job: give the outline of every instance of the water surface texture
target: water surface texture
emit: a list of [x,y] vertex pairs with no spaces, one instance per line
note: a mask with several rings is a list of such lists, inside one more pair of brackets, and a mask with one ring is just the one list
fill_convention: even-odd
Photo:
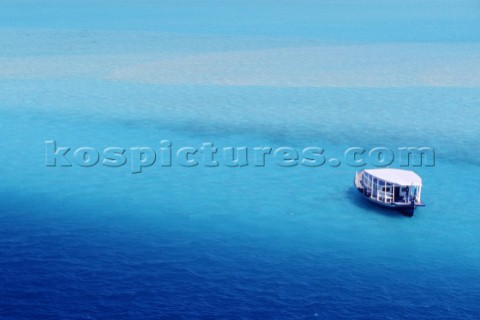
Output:
[[[371,1],[242,1],[108,1],[5,0],[0,3],[0,123],[0,319],[479,319],[480,315],[480,228],[478,185],[480,178],[479,141],[480,127],[480,1]],[[366,203],[353,188],[354,167],[280,167],[272,161],[264,167],[191,167],[154,165],[132,175],[130,163],[123,167],[46,167],[45,140],[55,140],[58,146],[104,148],[114,146],[127,148],[146,146],[160,150],[160,140],[171,140],[174,148],[212,142],[217,146],[324,147],[326,158],[340,156],[349,146],[430,147],[436,151],[436,166],[415,168],[424,180],[423,200],[427,205],[410,218]]]

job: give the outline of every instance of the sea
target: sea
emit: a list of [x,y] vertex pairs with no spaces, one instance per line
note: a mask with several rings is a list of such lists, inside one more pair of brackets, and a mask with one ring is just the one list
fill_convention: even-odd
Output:
[[[480,319],[480,32],[480,2],[475,0],[388,0],[297,0],[201,0],[117,0],[1,0],[0,13],[0,319],[444,319]],[[423,178],[422,200],[427,206],[417,209],[411,218],[369,203],[352,187],[355,171],[375,167],[367,152],[378,147],[398,155],[399,148],[409,147],[434,149],[434,162],[408,167]],[[322,149],[326,161],[322,166],[280,165],[273,153],[265,156],[265,165],[227,166],[220,155],[227,148],[247,148],[251,156],[255,147],[287,150]],[[189,156],[200,163],[191,166],[178,162],[177,151],[198,149],[205,143],[218,147],[219,166],[206,166],[198,152]],[[105,148],[125,149],[125,166],[105,166]],[[343,153],[350,148],[364,148],[365,167],[347,165]],[[168,149],[172,151],[172,166],[158,162]],[[66,166],[60,148],[69,148]],[[141,173],[132,171],[134,162],[140,163]],[[98,154],[100,160],[94,165],[87,161]],[[57,155],[48,148],[54,140]],[[396,157],[389,167],[400,167]],[[48,158],[56,157],[57,165],[50,164]],[[154,150],[158,161],[150,164]]]

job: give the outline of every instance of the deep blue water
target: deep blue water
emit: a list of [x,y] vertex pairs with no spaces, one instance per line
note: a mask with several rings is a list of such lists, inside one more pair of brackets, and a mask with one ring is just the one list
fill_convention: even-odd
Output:
[[[0,6],[0,178],[0,319],[168,319],[172,318],[277,319],[478,319],[480,315],[480,220],[478,214],[480,87],[480,40],[474,30],[480,26],[479,2],[473,1],[374,1],[228,2],[97,2],[5,1]],[[105,148],[146,146],[159,150],[161,140],[170,140],[175,148],[212,142],[217,146],[323,147],[327,157],[339,157],[348,146],[386,147],[427,146],[436,149],[436,166],[414,168],[424,179],[423,201],[428,205],[410,218],[366,203],[351,186],[356,167],[281,167],[270,161],[266,167],[148,167],[140,174],[131,175],[131,167],[45,167],[45,141],[54,139],[59,146]]]

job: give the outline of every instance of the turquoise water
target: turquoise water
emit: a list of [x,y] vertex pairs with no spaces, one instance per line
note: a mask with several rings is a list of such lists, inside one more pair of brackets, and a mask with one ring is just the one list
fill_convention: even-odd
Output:
[[[231,2],[208,1],[154,2],[4,1],[0,11],[0,134],[2,138],[0,158],[0,319],[122,319],[197,318],[245,319],[342,319],[477,319],[480,312],[480,264],[478,203],[480,110],[480,40],[474,31],[480,27],[480,7],[477,1],[371,1]],[[209,140],[219,146],[323,147],[327,157],[339,157],[349,146],[377,147],[429,146],[436,150],[436,166],[415,168],[424,180],[423,200],[428,206],[418,209],[413,219],[370,205],[351,186],[356,167],[281,167],[271,163],[265,167],[150,167],[133,176],[130,167],[45,167],[45,141],[54,139],[59,146],[104,148],[146,146],[159,149],[161,140],[171,140],[174,147],[197,146]]]

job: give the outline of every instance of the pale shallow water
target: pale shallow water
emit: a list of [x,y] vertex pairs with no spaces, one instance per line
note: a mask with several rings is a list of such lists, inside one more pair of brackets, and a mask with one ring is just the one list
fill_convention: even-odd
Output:
[[[9,319],[136,319],[182,318],[339,319],[477,319],[480,313],[480,264],[478,203],[480,110],[478,35],[470,31],[480,26],[477,2],[460,1],[453,7],[445,1],[391,2],[326,2],[238,2],[235,8],[213,1],[200,5],[189,2],[103,4],[50,1],[5,2],[0,13],[0,95],[1,175],[0,194],[0,318]],[[266,168],[151,167],[134,176],[129,168],[46,168],[44,140],[71,147],[144,146],[159,148],[161,139],[168,139],[177,147],[211,141],[220,146],[323,147],[328,157],[337,157],[350,146],[376,147],[430,146],[437,151],[436,166],[416,168],[425,181],[423,197],[427,205],[410,218],[372,206],[361,199],[352,186],[355,167],[286,168],[270,163]]]

